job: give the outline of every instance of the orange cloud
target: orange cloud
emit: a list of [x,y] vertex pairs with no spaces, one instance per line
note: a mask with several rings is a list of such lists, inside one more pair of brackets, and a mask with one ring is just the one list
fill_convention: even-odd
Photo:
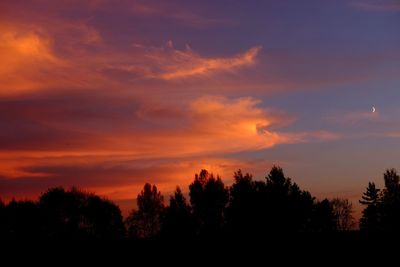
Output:
[[262,47],[253,47],[243,53],[228,57],[204,57],[194,51],[187,46],[186,50],[175,49],[170,41],[166,47],[159,48],[135,45],[121,51],[113,48],[96,29],[83,22],[70,22],[59,20],[49,20],[45,22],[51,26],[37,25],[17,24],[9,26],[11,24],[0,23],[0,54],[4,63],[0,68],[0,91],[1,95],[52,89],[61,87],[73,89],[97,89],[105,86],[125,90],[130,87],[133,80],[138,86],[145,80],[175,80],[227,72],[233,72],[241,68],[253,65]]
[[93,60],[94,55],[88,52],[92,46],[102,46],[103,40],[98,31],[84,23],[78,22],[73,23],[56,20],[45,21],[51,26],[20,24],[0,23],[0,56],[2,59],[2,64],[0,67],[0,96],[29,93],[67,87],[71,89],[86,89],[98,87],[101,84],[110,84],[112,81],[104,77],[98,73],[96,60]]
[[[52,108],[52,101],[36,104],[42,107],[35,113],[29,112],[37,108],[25,101],[25,105],[5,105],[9,112],[10,119],[4,113],[1,118],[8,126],[2,133],[0,157],[8,162],[1,168],[0,175],[10,177],[27,176],[41,176],[46,171],[41,169],[29,174],[25,166],[34,166],[43,161],[47,164],[68,165],[94,164],[108,158],[118,162],[144,160],[203,157],[230,154],[243,151],[252,151],[269,148],[281,144],[329,140],[337,136],[326,132],[286,133],[273,130],[291,122],[292,118],[258,106],[260,102],[252,98],[232,98],[204,96],[177,107],[145,102],[134,111],[127,110],[125,104],[115,103],[109,110],[118,110],[122,105],[122,110],[115,114],[103,113],[98,105],[103,106],[102,100],[86,101],[69,99],[76,105],[57,103],[60,112],[54,114],[45,111]],[[97,126],[95,121],[101,121],[107,128]],[[11,123],[11,119],[18,120],[21,124]],[[114,102],[109,99],[109,105]],[[18,110],[13,111],[13,106]]]
[[168,41],[167,47],[159,48],[152,47],[148,48],[137,44],[135,46],[136,50],[135,57],[131,57],[131,62],[125,58],[125,62],[116,62],[108,66],[108,70],[125,71],[134,74],[138,74],[146,78],[168,80],[174,80],[187,78],[221,72],[231,72],[243,67],[247,67],[255,64],[256,58],[261,50],[260,46],[251,48],[243,53],[232,56],[233,57],[217,58],[203,57],[187,46],[185,50],[178,50],[173,47],[172,41]]
[[[242,67],[249,66],[255,63],[255,59],[262,47],[254,47],[241,54],[228,58],[204,58],[190,50],[184,51],[180,51],[176,50],[172,51],[171,59],[174,64],[170,65],[163,65],[167,67],[162,74],[155,76],[167,80],[184,78],[193,76],[206,74],[215,71],[231,71],[237,68]],[[169,59],[165,58],[160,60],[165,62],[163,64]]]
[[44,79],[44,72],[49,71],[53,65],[61,66],[62,62],[54,53],[52,47],[52,40],[48,37],[35,31],[30,29],[20,30],[9,27],[0,26],[0,56],[2,59],[2,63],[0,67],[0,94],[8,93],[10,89],[14,91],[28,90],[32,89]]
[[[141,158],[157,157],[169,157],[207,155],[218,153],[231,153],[249,150],[255,150],[268,148],[278,144],[291,142],[292,134],[283,134],[270,130],[270,128],[292,118],[275,114],[257,106],[259,101],[249,98],[230,99],[222,97],[201,97],[189,103],[177,111],[170,111],[171,117],[161,117],[149,107],[156,106],[158,110],[159,104],[146,104],[143,110],[139,110],[140,117],[142,124],[151,123],[153,129],[137,129],[110,137],[109,142],[118,147],[124,147]],[[128,140],[136,140],[133,144]]]

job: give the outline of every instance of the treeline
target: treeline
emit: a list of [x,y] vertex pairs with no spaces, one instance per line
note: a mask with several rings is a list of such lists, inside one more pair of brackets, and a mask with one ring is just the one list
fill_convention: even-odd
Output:
[[[213,237],[238,237],[242,236],[253,237],[283,233],[314,232],[330,233],[356,230],[357,226],[352,215],[352,204],[347,199],[318,200],[307,191],[301,190],[299,186],[286,176],[281,168],[274,166],[263,181],[254,180],[250,174],[239,171],[234,174],[234,183],[227,188],[220,178],[204,170],[195,175],[195,179],[189,186],[189,201],[178,186],[166,205],[164,198],[155,185],[146,184],[137,198],[137,209],[132,211],[125,221],[122,216],[119,207],[107,199],[74,188],[67,190],[61,188],[53,188],[42,194],[37,201],[17,201],[13,200],[6,205],[0,201],[0,239],[119,239],[155,239]],[[396,231],[400,228],[400,189],[399,177],[395,170],[391,169],[384,174],[385,189],[376,189],[375,183],[370,183],[360,201],[365,207],[360,223],[360,229],[365,232]]]

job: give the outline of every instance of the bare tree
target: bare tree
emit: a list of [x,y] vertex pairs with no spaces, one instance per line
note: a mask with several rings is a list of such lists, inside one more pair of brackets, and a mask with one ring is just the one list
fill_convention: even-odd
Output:
[[331,202],[332,207],[333,211],[336,221],[337,230],[342,231],[348,231],[353,230],[356,224],[355,221],[354,216],[353,218],[352,214],[354,211],[352,205],[353,204],[347,200],[349,199],[334,198]]

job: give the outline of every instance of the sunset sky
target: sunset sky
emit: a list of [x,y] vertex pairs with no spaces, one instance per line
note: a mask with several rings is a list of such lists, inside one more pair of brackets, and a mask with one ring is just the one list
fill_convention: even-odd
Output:
[[33,199],[50,187],[76,185],[112,199],[125,210],[134,206],[134,200],[145,182],[155,183],[166,197],[180,184],[185,192],[195,173],[204,168],[221,175],[226,184],[231,184],[233,172],[240,168],[261,180],[273,164],[277,164],[304,189],[311,191],[317,197],[347,197],[356,205],[369,180],[382,185],[382,174],[386,168],[400,168],[400,0],[320,0],[210,1],[68,0],[0,0],[0,197],[8,202],[12,197]]

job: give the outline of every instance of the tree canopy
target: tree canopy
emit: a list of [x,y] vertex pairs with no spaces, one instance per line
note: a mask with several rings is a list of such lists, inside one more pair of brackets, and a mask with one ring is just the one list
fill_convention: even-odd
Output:
[[[162,194],[155,185],[146,183],[136,199],[136,206],[124,221],[119,207],[110,200],[73,187],[67,190],[62,187],[50,188],[35,201],[13,199],[6,203],[0,200],[0,237],[4,239],[21,239],[25,238],[46,239],[112,239],[131,238],[140,239],[169,238],[183,238],[237,236],[247,236],[251,237],[300,232],[347,232],[356,230],[357,226],[353,214],[353,205],[348,199],[339,198],[318,200],[308,191],[301,189],[299,185],[286,176],[282,168],[274,165],[263,179],[256,179],[250,174],[239,170],[234,173],[232,185],[226,186],[219,176],[204,170],[195,175],[186,192],[178,186],[172,193],[166,206]],[[361,232],[399,232],[400,218],[400,178],[395,169],[388,169],[383,175],[384,189],[379,189],[374,182],[369,182],[359,201],[364,207],[359,225]]]

